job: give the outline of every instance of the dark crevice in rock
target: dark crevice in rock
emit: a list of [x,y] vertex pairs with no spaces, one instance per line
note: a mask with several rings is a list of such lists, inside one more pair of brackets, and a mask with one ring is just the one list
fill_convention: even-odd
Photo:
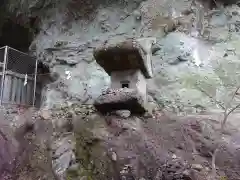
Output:
[[32,41],[34,36],[32,31],[30,27],[25,26],[16,23],[11,20],[7,20],[2,26],[1,30],[0,39],[0,46],[6,46],[6,45],[16,49],[24,52],[28,52],[28,49]]

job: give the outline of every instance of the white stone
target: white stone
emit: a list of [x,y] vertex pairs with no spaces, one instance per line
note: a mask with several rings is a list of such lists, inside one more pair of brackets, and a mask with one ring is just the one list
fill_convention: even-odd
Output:
[[55,161],[53,163],[54,168],[57,174],[63,174],[69,167],[70,163],[72,160],[72,158],[74,155],[72,151],[68,151],[66,152],[62,155]]
[[50,120],[51,116],[51,114],[49,110],[43,110],[40,112],[40,116],[45,120]]
[[114,152],[112,152],[112,159],[113,161],[117,161],[117,154]]
[[128,118],[131,114],[132,113],[128,110],[119,110],[115,112],[117,113],[116,114],[121,117],[126,118]]
[[80,180],[88,180],[88,177],[87,176],[83,176],[83,178],[82,176]]
[[174,153],[172,156],[173,159],[176,159],[177,157]]
[[54,155],[55,157],[59,157],[60,156],[66,152],[70,150],[73,150],[74,148],[73,144],[72,143],[64,142],[63,143],[56,151]]
[[203,166],[200,164],[192,164],[192,168],[199,171],[203,169]]

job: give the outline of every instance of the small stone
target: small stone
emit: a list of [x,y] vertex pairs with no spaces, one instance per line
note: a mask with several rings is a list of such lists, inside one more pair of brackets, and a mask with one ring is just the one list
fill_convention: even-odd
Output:
[[227,57],[228,55],[226,52],[223,56],[223,57]]
[[120,20],[124,20],[125,18],[125,16],[120,16]]
[[73,171],[77,171],[79,168],[79,164],[77,163],[73,164],[69,167],[69,170]]
[[132,113],[128,110],[119,110],[115,112],[117,113],[116,114],[121,117],[124,118],[128,118],[131,114]]
[[57,136],[57,132],[53,132],[53,136]]
[[145,118],[149,118],[153,117],[152,113],[148,111],[144,113],[143,117]]
[[70,142],[63,142],[63,143],[56,151],[54,155],[54,157],[58,158],[59,157],[66,152],[71,150],[74,149],[73,144]]
[[185,57],[183,56],[179,56],[177,57],[178,61],[182,62],[187,61],[189,60]]
[[136,35],[136,31],[135,27],[132,31],[133,36],[135,36]]
[[176,159],[177,157],[174,153],[172,156],[173,159]]
[[179,143],[181,144],[177,144],[176,148],[180,149],[184,149],[184,145],[185,147],[184,143]]
[[94,110],[89,110],[90,115],[92,113],[94,113]]
[[45,120],[46,120],[51,118],[51,114],[50,111],[46,110],[43,110],[40,112],[40,116]]
[[160,50],[161,50],[161,47],[157,44],[156,44],[152,46],[152,53],[153,55]]
[[92,105],[88,105],[87,107],[88,109],[92,109],[94,107]]
[[183,11],[182,14],[187,16],[188,15],[189,15],[194,12],[190,9],[187,9]]
[[84,176],[79,179],[81,180],[88,180],[88,177],[86,176]]
[[64,41],[57,41],[54,46],[55,47],[61,47],[68,44],[68,42]]
[[188,176],[186,177],[190,176],[190,171],[188,170],[184,170],[182,174],[185,176]]
[[232,47],[228,47],[227,50],[228,51],[235,51],[236,49]]
[[203,167],[201,164],[192,164],[192,168],[195,170],[200,171],[204,168]]
[[94,42],[95,40],[95,42],[100,40],[99,37],[95,36],[93,39]]
[[136,20],[141,20],[141,13],[139,11],[135,10],[133,13],[133,17],[134,16]]
[[180,45],[184,45],[184,42],[182,41],[180,41]]
[[233,11],[232,14],[234,16],[236,16],[240,14],[236,11]]
[[56,173],[61,174],[62,174],[68,169],[71,162],[72,161],[73,153],[72,151],[68,151],[66,152],[53,162],[54,170],[55,168]]
[[173,153],[177,151],[173,148],[172,148],[168,150]]
[[117,154],[114,152],[112,152],[112,159],[113,161],[117,161]]

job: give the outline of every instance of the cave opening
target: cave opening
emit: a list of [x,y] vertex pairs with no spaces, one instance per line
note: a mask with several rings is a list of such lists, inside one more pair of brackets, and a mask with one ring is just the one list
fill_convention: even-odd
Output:
[[[3,85],[2,87],[2,91],[4,95],[1,104],[13,104],[21,106],[27,107],[33,104],[36,107],[40,107],[42,102],[43,87],[51,81],[50,76],[50,71],[48,66],[42,62],[38,60],[37,72],[35,72],[36,61],[36,57],[29,55],[29,48],[35,36],[38,32],[38,26],[37,22],[39,22],[37,18],[30,18],[24,21],[18,22],[21,20],[12,19],[4,19],[4,21],[0,22],[0,47],[5,47],[2,50],[2,55],[0,58],[4,59],[3,53],[7,52],[6,70],[4,73],[4,79],[0,79]],[[36,82],[36,85],[33,84]]]
[[8,46],[23,52],[27,53],[29,49],[29,47],[34,37],[33,29],[31,27],[29,22],[27,25],[23,25],[19,23],[13,21],[9,19],[5,21],[1,27],[0,34],[0,47],[4,46]]

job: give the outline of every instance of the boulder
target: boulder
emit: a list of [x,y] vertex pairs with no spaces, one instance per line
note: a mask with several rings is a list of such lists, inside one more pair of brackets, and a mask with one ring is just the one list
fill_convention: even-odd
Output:
[[68,169],[70,165],[73,160],[74,156],[74,153],[71,151],[67,151],[61,155],[58,159],[53,162],[53,164],[55,171],[58,175],[63,175],[67,169]]
[[63,141],[62,145],[57,149],[54,155],[56,158],[57,158],[64,154],[65,153],[74,149],[74,144],[68,141],[67,142],[65,141],[66,142]]

